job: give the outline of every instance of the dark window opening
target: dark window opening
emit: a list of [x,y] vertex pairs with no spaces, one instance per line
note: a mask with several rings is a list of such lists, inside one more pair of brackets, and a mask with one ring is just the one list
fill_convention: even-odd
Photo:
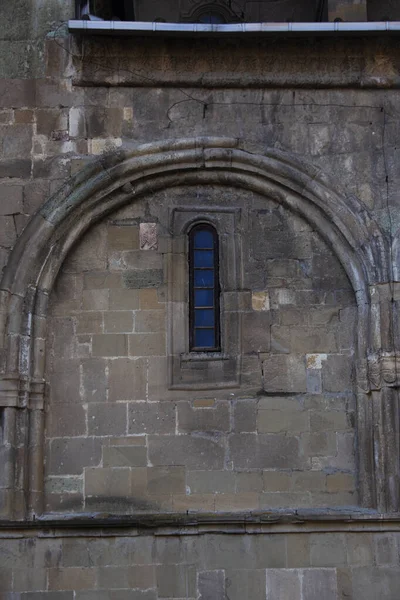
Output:
[[219,297],[220,293],[219,278],[219,257],[218,236],[216,231],[211,225],[199,224],[192,228],[189,234],[189,325],[190,336],[189,345],[191,351],[220,351],[220,314]]
[[209,12],[201,14],[198,18],[198,22],[204,24],[224,24],[225,20],[221,14],[214,12],[215,13]]

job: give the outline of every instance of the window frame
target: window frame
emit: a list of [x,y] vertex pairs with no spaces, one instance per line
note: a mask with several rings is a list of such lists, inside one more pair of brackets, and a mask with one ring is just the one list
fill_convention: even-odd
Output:
[[[219,242],[219,236],[215,227],[211,223],[198,222],[193,224],[188,233],[189,248],[188,253],[189,283],[189,352],[196,353],[210,353],[221,352],[221,314],[220,299],[221,289],[219,273],[220,269]],[[213,238],[213,271],[214,275],[213,296],[214,325],[212,328],[215,333],[215,345],[211,347],[200,346],[196,346],[195,341],[195,332],[198,327],[195,323],[195,312],[196,308],[195,299],[195,292],[196,290],[194,278],[196,269],[202,267],[195,267],[194,255],[195,249],[195,234],[200,231],[207,231],[211,233]]]

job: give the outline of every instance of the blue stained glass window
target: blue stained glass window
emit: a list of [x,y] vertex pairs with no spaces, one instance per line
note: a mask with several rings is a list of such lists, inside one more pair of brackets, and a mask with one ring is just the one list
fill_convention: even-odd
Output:
[[194,295],[194,308],[199,307],[213,307],[214,301],[214,290],[196,290],[195,288]]
[[195,346],[198,348],[210,349],[214,349],[215,345],[215,329],[195,329]]
[[214,268],[214,252],[209,250],[195,250],[194,255],[194,267],[205,268]]
[[214,311],[212,307],[211,309],[195,309],[195,327],[214,327],[215,321]]
[[214,270],[202,270],[196,269],[194,273],[194,283],[195,287],[208,288],[213,288],[214,284]]
[[208,230],[202,230],[198,230],[194,235],[194,248],[206,249],[206,248],[214,250],[214,240],[212,232]]
[[190,286],[189,294],[190,300],[190,351],[216,351],[220,349],[219,308],[218,241],[218,236],[214,228],[209,225],[197,225],[189,232],[189,264]]

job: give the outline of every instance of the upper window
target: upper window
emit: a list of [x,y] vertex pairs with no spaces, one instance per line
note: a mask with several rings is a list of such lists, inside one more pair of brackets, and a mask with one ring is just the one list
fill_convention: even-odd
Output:
[[198,18],[198,22],[204,24],[224,24],[225,20],[222,15],[216,12],[206,12],[201,14]]
[[220,351],[219,297],[220,293],[219,286],[219,261],[218,238],[217,232],[211,225],[199,224],[192,228],[189,233],[189,314],[190,336],[190,351]]

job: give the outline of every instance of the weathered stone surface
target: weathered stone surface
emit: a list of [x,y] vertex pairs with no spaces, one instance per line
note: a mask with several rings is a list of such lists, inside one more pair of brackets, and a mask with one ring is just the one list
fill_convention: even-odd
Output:
[[123,274],[123,279],[125,287],[129,289],[146,288],[159,287],[163,282],[163,274],[162,270],[156,269],[149,269],[145,270],[130,271]]
[[226,598],[225,589],[225,571],[205,571],[199,573],[198,580],[199,600],[223,600]]
[[218,440],[204,438],[199,436],[183,435],[178,436],[154,435],[150,435],[148,443],[149,445],[149,458],[151,463],[155,466],[167,466],[171,465],[176,466],[184,465],[192,469],[221,469],[223,465],[225,450],[218,442]]
[[55,439],[50,441],[49,460],[48,471],[52,474],[60,474],[77,475],[82,474],[84,467],[99,464],[101,457],[101,445],[100,441],[93,438],[67,438],[65,439]]
[[128,404],[128,434],[139,434],[143,433],[150,434],[154,434],[158,433],[163,434],[174,434],[176,427],[176,412],[175,405],[171,403],[161,402],[136,402]]

